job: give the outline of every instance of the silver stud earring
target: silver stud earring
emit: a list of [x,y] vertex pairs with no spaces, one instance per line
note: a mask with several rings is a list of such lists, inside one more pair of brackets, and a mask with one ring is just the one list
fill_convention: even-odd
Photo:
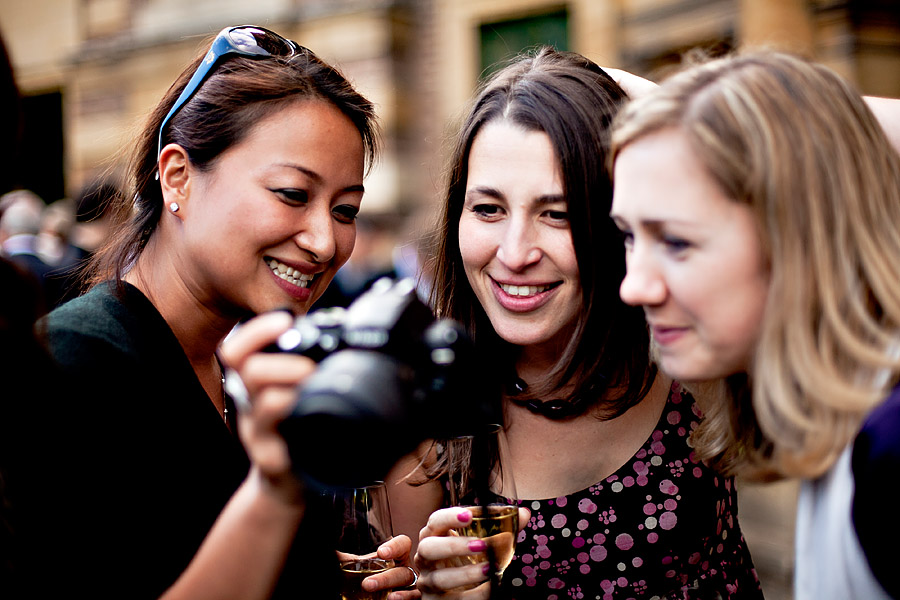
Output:
[[169,207],[172,213],[177,213],[180,208],[180,206],[175,202],[171,202],[173,203],[170,203]]

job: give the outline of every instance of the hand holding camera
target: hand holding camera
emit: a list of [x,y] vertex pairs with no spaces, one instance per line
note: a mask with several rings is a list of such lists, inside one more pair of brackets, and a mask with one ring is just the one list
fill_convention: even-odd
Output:
[[319,362],[318,368],[298,389],[293,410],[279,426],[295,469],[311,485],[327,488],[364,485],[383,478],[394,463],[425,439],[448,438],[473,432],[479,424],[498,422],[496,396],[500,390],[478,371],[474,349],[461,324],[448,319],[435,319],[428,307],[417,298],[414,281],[382,279],[346,309],[323,309],[297,319],[292,328],[279,337],[274,351],[301,354]]

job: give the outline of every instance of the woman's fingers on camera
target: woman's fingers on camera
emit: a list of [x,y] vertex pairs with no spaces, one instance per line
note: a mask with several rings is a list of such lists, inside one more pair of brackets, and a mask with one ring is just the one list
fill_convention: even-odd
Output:
[[266,313],[252,319],[239,327],[223,342],[220,353],[223,360],[229,367],[238,370],[242,368],[244,360],[254,353],[259,351],[276,340],[280,334],[287,330],[292,325],[292,319],[290,315],[282,310],[270,313]]
[[311,359],[297,355],[285,354],[268,354],[258,353],[252,355],[245,360],[240,375],[252,398],[263,388],[270,386],[283,386],[294,394],[298,384],[315,371],[316,365]]

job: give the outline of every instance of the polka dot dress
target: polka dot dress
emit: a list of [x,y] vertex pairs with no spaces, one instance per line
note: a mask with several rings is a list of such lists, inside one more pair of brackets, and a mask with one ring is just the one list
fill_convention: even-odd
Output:
[[696,459],[686,440],[699,421],[699,410],[692,397],[675,382],[657,427],[642,448],[618,471],[601,482],[570,496],[540,500],[520,500],[520,504],[531,509],[532,517],[518,536],[516,555],[504,574],[501,588],[505,598],[587,599],[594,600],[694,598],[713,599],[756,599],[762,597],[756,573],[738,524],[736,495],[732,478],[722,477]]

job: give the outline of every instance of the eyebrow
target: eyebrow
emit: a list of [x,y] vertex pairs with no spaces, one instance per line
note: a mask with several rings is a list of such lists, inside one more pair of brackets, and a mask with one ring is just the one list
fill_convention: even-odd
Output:
[[[472,196],[481,195],[490,197],[496,199],[503,199],[506,197],[498,190],[488,186],[477,186],[466,191],[465,198],[468,199]],[[561,194],[550,194],[538,196],[535,200],[540,204],[566,203],[565,196]]]
[[[316,172],[304,166],[293,163],[279,163],[275,166],[293,169],[301,172],[311,179],[316,183],[321,183],[323,180],[322,176]],[[354,184],[343,189],[344,192],[364,192],[365,190],[364,186],[361,182],[360,184]]]
[[[694,223],[686,220],[675,218],[663,218],[661,219],[638,219],[637,224],[649,230],[660,231],[669,225],[684,226],[693,226]],[[625,218],[620,215],[614,213],[610,213],[610,217],[618,227],[625,225],[634,225]]]

